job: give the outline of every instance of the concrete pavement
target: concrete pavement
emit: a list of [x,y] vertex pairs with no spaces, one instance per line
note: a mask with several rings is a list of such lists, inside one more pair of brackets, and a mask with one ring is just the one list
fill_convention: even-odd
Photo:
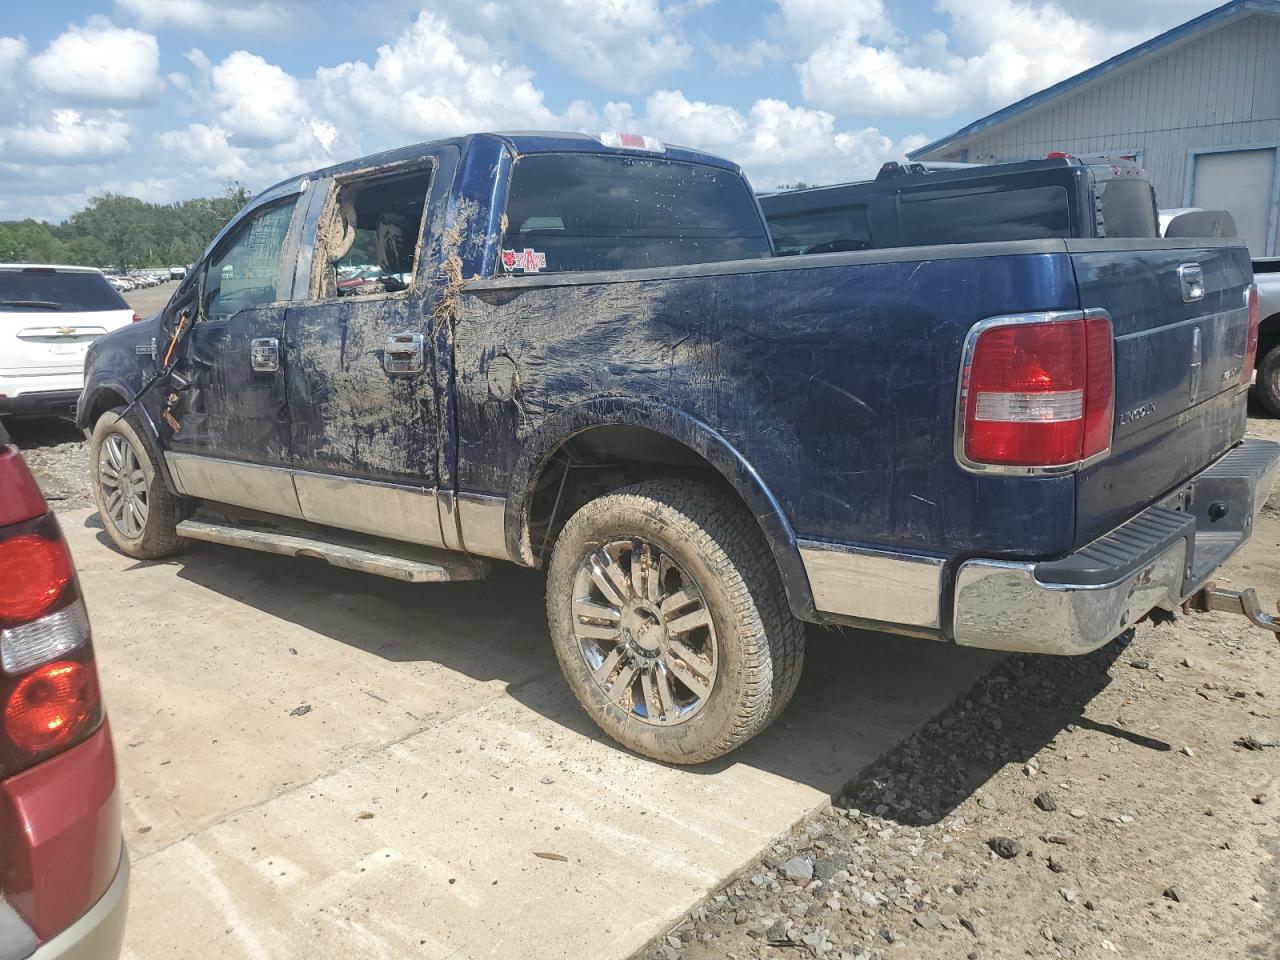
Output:
[[138,563],[111,550],[95,516],[82,510],[61,514],[87,598],[121,774],[125,830],[135,863],[125,957],[170,958],[610,958],[627,957],[890,746],[948,703],[996,659],[993,655],[883,635],[811,631],[807,668],[796,700],[773,729],[718,763],[692,769],[669,768],[624,753],[587,722],[561,680],[546,634],[540,574],[499,564],[485,582],[416,586],[331,569],[321,564],[199,544],[171,562]]

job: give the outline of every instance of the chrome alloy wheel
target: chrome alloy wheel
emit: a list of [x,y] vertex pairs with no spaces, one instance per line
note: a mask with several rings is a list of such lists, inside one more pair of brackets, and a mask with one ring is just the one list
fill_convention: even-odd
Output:
[[127,438],[117,432],[105,437],[99,453],[98,468],[100,491],[107,515],[118,531],[126,537],[133,538],[141,536],[146,523],[148,512],[149,492],[145,476],[137,453]]
[[610,701],[640,721],[656,725],[674,725],[689,719],[705,706],[714,687],[718,662],[715,628],[700,588],[681,566],[653,544],[642,540],[619,540],[603,545],[589,554],[581,564],[574,583],[573,624],[580,652],[594,680]]

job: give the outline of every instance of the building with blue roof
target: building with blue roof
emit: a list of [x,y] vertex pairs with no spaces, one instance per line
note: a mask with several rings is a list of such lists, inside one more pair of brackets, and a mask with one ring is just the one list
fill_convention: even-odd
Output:
[[1255,257],[1280,255],[1280,0],[1235,0],[1119,54],[1083,72],[976,121],[909,154],[912,160],[988,163],[1042,157],[1055,150],[1080,155],[1104,154],[1133,157],[1147,169],[1163,208],[1191,206],[1230,210]]

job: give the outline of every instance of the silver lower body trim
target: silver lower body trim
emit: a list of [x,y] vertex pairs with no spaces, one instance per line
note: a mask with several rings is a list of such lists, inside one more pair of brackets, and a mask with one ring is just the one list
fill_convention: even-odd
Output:
[[961,565],[956,579],[954,632],[956,644],[978,648],[1062,655],[1086,654],[1106,644],[1157,606],[1171,611],[1180,604],[1187,552],[1186,540],[1179,540],[1145,567],[1116,582],[1102,585],[1079,586],[1041,582],[1035,578],[1034,563],[974,560]]
[[800,540],[800,552],[819,613],[933,629],[941,627],[940,599],[943,587],[943,559],[807,540]]
[[464,548],[468,553],[505,560],[511,559],[506,543],[505,525],[507,499],[502,497],[462,492],[458,494],[455,501],[455,507]]
[[292,471],[286,467],[269,466],[181,452],[169,452],[164,454],[171,476],[179,494],[238,506],[296,519],[304,519],[294,484]]
[[293,479],[303,516],[307,521],[407,542],[433,546],[443,546],[436,490],[430,488],[378,482],[348,477],[294,470]]

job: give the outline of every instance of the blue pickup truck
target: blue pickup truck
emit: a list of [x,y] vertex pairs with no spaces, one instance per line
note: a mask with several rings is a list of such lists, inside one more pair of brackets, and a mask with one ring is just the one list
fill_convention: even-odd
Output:
[[1280,445],[1243,440],[1257,322],[1248,252],[1238,241],[1047,239],[778,257],[751,187],[734,163],[637,135],[480,134],[407,148],[301,175],[265,191],[226,225],[159,315],[94,342],[77,420],[90,435],[93,488],[108,534],[128,556],[159,558],[192,538],[300,556],[416,582],[477,578],[493,558],[546,569],[550,637],[573,693],[604,731],[635,751],[672,763],[703,762],[731,750],[770,724],[797,688],[807,622],[857,626],[973,647],[1076,655],[1100,647],[1152,612],[1233,605],[1263,626],[1274,625],[1251,599],[1204,588],[1214,570],[1245,541],[1280,469]]

